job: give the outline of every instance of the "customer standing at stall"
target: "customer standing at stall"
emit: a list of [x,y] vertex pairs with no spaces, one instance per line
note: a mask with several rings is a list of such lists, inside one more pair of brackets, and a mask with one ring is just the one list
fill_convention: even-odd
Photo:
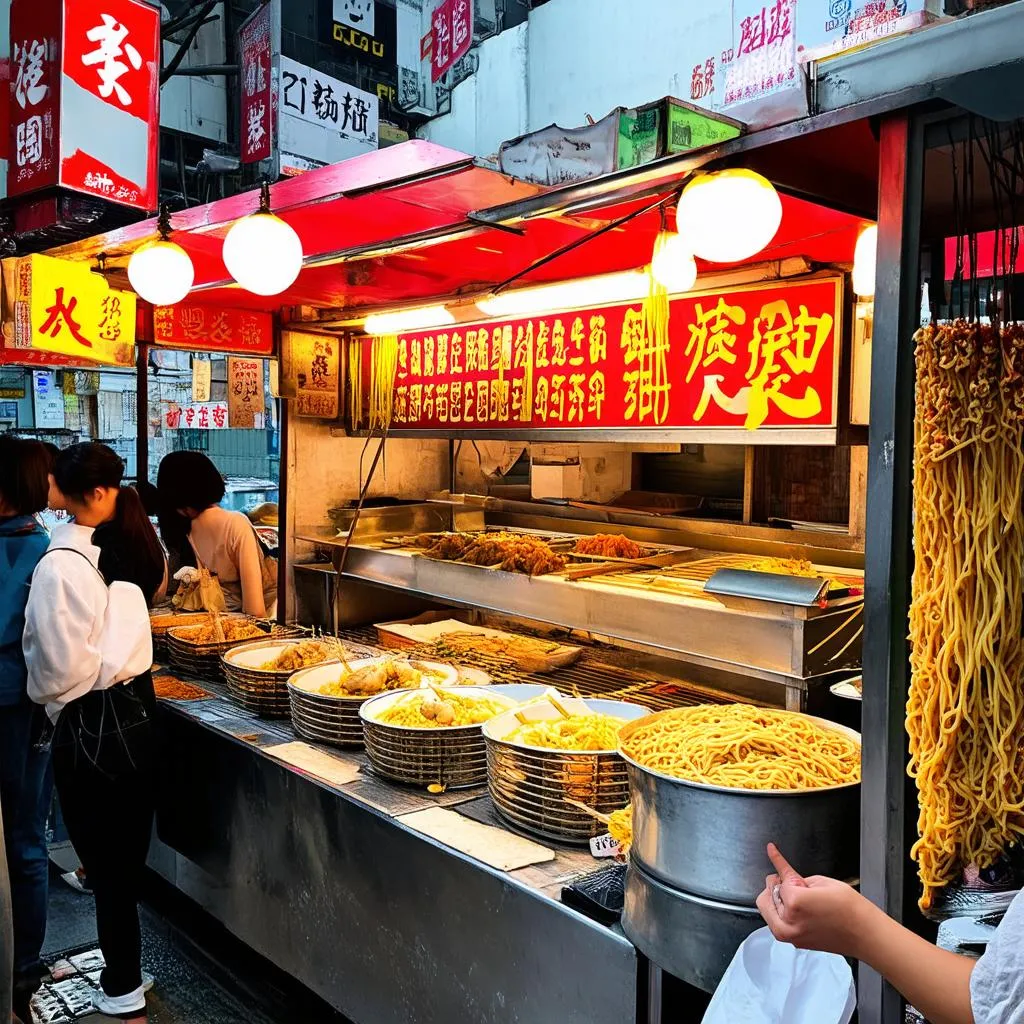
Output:
[[274,614],[277,596],[276,563],[263,548],[252,524],[243,513],[226,510],[219,505],[225,494],[224,480],[211,460],[199,452],[179,451],[170,453],[161,461],[157,481],[160,503],[159,521],[162,538],[169,551],[190,549],[198,566],[207,568],[218,577],[228,611],[241,611],[257,618]]
[[48,535],[35,516],[47,507],[49,454],[41,443],[0,434],[0,805],[4,809],[6,832],[6,868],[10,879],[13,931],[14,1011],[24,1020],[29,1020],[28,1005],[45,971],[39,955],[45,938],[48,892],[48,861],[46,827],[52,791],[50,753],[37,745],[46,717],[27,697],[27,672],[21,644],[30,579],[48,544]]
[[151,675],[152,651],[148,607],[165,574],[165,561],[157,538],[135,490],[120,487],[125,466],[119,457],[105,445],[90,443],[66,448],[55,461],[54,478],[74,521],[57,527],[33,577],[26,612],[24,647],[30,698],[43,705],[55,727],[53,742],[54,774],[68,833],[94,888],[99,942],[106,964],[94,1002],[104,1014],[136,1013],[145,1007],[138,902],[154,813],[156,756],[153,715],[156,707]]
[[775,938],[801,948],[820,950],[863,961],[876,970],[933,1024],[1024,1024],[1024,894],[1017,895],[980,961],[943,950],[904,928],[850,886],[834,879],[819,876],[802,878],[773,845],[767,851],[776,871],[768,877],[756,904]]

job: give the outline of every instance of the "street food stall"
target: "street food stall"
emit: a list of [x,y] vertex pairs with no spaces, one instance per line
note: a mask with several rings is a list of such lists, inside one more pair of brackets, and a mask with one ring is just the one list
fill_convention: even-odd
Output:
[[[807,867],[851,879],[898,917],[905,897],[904,766],[913,354],[907,342],[920,322],[919,223],[926,115],[890,113],[875,127],[858,117],[815,119],[576,185],[544,190],[476,166],[469,158],[417,141],[271,186],[262,202],[302,238],[303,270],[283,291],[264,298],[236,288],[220,254],[225,233],[257,210],[250,194],[179,213],[164,228],[196,267],[190,304],[277,313],[282,420],[281,621],[274,626],[193,623],[168,629],[162,718],[174,757],[174,784],[164,796],[152,866],[233,932],[356,1021],[528,1020],[534,1022],[660,1020],[663,970],[710,991],[740,940],[756,926],[757,850],[769,837],[799,848]],[[684,260],[666,253],[694,182],[751,182],[779,204],[774,228],[746,254]],[[688,779],[680,741],[717,746],[725,730],[753,728],[779,739],[783,784]],[[151,221],[52,252],[55,258],[102,262],[113,283],[158,226]],[[865,971],[860,992],[863,1020],[892,1020],[893,995]],[[735,242],[751,224],[704,196],[697,209],[717,214],[708,237]],[[601,869],[607,831],[632,845],[629,872]],[[863,674],[863,748],[857,732],[836,683],[856,692]],[[856,267],[872,247],[857,245],[878,219],[878,274]],[[806,183],[839,152],[847,173]],[[823,773],[812,778],[800,752],[827,751]],[[930,121],[933,143],[948,125]],[[600,739],[613,720],[617,743]]]

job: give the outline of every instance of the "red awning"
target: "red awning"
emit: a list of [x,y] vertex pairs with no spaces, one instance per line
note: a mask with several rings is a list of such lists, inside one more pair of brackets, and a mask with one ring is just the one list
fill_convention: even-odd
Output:
[[[636,268],[647,264],[662,215],[650,206],[679,187],[686,170],[677,163],[654,164],[631,177],[619,173],[586,185],[584,193],[538,187],[478,166],[469,156],[423,141],[412,141],[301,175],[271,186],[272,210],[291,224],[301,238],[307,263],[293,287],[280,296],[261,299],[233,285],[220,256],[223,237],[235,220],[257,210],[258,195],[255,191],[173,214],[174,240],[188,249],[196,268],[195,300],[256,310],[301,305],[329,308],[346,317],[390,306],[405,306],[485,292],[523,272],[537,262],[633,213],[639,215],[533,270],[518,283],[543,283]],[[784,193],[782,226],[771,246],[755,257],[756,263],[800,255],[821,263],[850,262],[864,220]],[[108,268],[120,276],[133,249],[156,234],[156,220],[151,220],[49,251],[50,255],[79,260],[106,254]],[[127,288],[126,276],[115,282]]]

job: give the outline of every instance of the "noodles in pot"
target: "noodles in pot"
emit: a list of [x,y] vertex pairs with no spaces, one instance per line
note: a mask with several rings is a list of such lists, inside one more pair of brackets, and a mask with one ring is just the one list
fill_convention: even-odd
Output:
[[679,709],[656,716],[633,729],[621,745],[622,752],[641,766],[688,781],[724,787],[755,790],[792,790],[831,787],[860,781],[860,746],[854,739],[801,714],[737,704],[733,705],[705,705]]

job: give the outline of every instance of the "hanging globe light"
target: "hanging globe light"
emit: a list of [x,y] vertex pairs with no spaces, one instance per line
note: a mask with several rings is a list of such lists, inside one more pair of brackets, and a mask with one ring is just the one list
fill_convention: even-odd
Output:
[[183,248],[170,240],[171,231],[168,212],[165,205],[161,210],[158,222],[159,239],[146,243],[133,253],[128,263],[127,274],[132,288],[142,299],[156,306],[172,305],[184,300],[194,284],[194,268],[191,258]]
[[761,175],[750,170],[735,168],[698,175],[683,190],[679,200],[676,217],[678,230],[696,256],[713,263],[735,263],[751,258],[770,244],[781,224],[782,214],[781,200],[773,185]]
[[696,282],[697,268],[692,252],[685,238],[678,234],[662,230],[656,237],[650,268],[652,277],[670,293],[678,294],[690,291]]
[[301,240],[292,227],[271,212],[269,184],[263,183],[259,211],[235,222],[225,238],[222,253],[224,262],[230,274],[241,287],[254,294],[268,296],[280,294],[293,284],[302,268],[303,256]]
[[856,294],[864,298],[873,297],[875,289],[877,238],[877,225],[871,225],[864,229],[859,236],[856,244],[852,276],[853,289]]

